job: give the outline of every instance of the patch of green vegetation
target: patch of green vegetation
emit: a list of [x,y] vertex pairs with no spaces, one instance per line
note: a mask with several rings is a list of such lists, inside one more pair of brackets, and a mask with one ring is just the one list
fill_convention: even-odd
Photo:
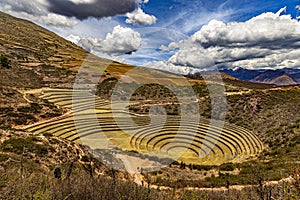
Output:
[[5,140],[1,146],[1,150],[5,152],[11,152],[19,154],[21,154],[25,152],[29,152],[34,153],[39,156],[44,156],[48,154],[49,148],[47,145],[43,144],[38,144],[39,140],[37,138],[33,137],[29,137],[27,138],[11,138],[7,140]]
[[201,84],[197,83],[192,86],[192,87],[198,97],[205,96],[209,95],[209,92],[206,84]]
[[138,88],[133,94],[131,98],[131,99],[136,100],[171,100],[175,101],[177,100],[176,96],[173,92],[173,91],[166,87],[166,86],[158,84],[145,84]]
[[103,81],[97,85],[96,91],[96,95],[102,97],[100,98],[109,99],[111,97],[112,93],[113,90],[118,81],[118,79],[117,79],[113,77],[114,78],[108,78]]
[[222,164],[219,168],[221,171],[231,171],[235,170],[236,167],[235,166],[233,163],[226,163]]
[[289,141],[291,137],[297,133],[297,127],[299,127],[299,123],[297,123],[297,119],[299,119],[300,99],[300,89],[294,89],[292,90],[264,91],[255,91],[248,94],[240,95],[232,95],[227,97],[228,109],[226,121],[243,127],[248,129],[252,129],[253,132],[259,134],[259,136],[265,143],[269,143],[273,147],[277,147]]
[[[286,163],[279,160],[272,160],[274,161],[263,162],[257,161],[253,161],[242,163],[230,163],[224,164],[220,166],[210,166],[210,168],[204,168],[204,176],[211,170],[218,170],[218,175],[212,174],[207,176],[203,179],[199,180],[183,179],[176,179],[171,177],[167,178],[158,175],[159,178],[154,183],[158,185],[163,185],[173,187],[174,182],[178,188],[193,187],[203,187],[207,188],[218,187],[226,187],[229,185],[246,185],[257,184],[257,180],[260,176],[264,181],[279,180],[289,175],[290,169],[286,167]],[[235,169],[239,169],[240,172],[237,174],[230,173]],[[300,167],[299,163],[297,167]],[[186,173],[183,170],[182,173]],[[170,178],[173,180],[170,182]]]
[[31,122],[35,122],[38,120],[31,114],[22,113],[12,112],[8,112],[7,114],[6,112],[6,117],[9,117],[14,124],[19,125],[23,125],[27,124]]

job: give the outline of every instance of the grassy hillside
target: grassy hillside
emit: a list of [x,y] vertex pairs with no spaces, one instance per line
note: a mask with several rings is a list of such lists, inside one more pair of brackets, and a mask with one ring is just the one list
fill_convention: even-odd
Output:
[[53,64],[63,64],[62,61],[63,61],[69,65],[78,65],[82,59],[83,59],[87,52],[81,48],[69,42],[55,34],[29,21],[21,19],[16,18],[1,12],[0,15],[0,23],[1,27],[0,32],[0,54],[4,54],[4,55],[9,57],[14,62],[11,64],[21,64],[37,62],[41,62]]

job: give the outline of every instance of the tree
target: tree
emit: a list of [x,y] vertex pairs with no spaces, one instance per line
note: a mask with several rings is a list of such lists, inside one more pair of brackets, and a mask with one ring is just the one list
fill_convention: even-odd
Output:
[[10,68],[10,62],[8,58],[2,55],[0,55],[0,62],[1,66],[6,68]]

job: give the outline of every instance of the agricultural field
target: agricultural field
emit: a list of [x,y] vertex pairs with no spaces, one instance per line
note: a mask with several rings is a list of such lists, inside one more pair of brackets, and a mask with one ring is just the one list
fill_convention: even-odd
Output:
[[160,116],[151,116],[151,121],[147,115],[139,115],[123,110],[119,110],[118,104],[122,104],[122,102],[111,102],[100,98],[86,91],[76,91],[65,89],[43,89],[41,93],[40,98],[44,99],[58,106],[63,107],[69,110],[65,115],[24,127],[26,131],[33,132],[34,134],[47,133],[75,142],[87,145],[94,149],[102,149],[118,147],[125,151],[133,151],[154,156],[161,158],[176,158],[173,160],[182,161],[186,163],[213,165],[218,165],[227,162],[240,162],[258,154],[264,149],[263,145],[259,138],[246,129],[232,124],[225,123],[224,127],[213,124],[208,120],[201,118],[197,122],[191,118],[184,118],[184,121],[178,116],[167,115],[165,120]]

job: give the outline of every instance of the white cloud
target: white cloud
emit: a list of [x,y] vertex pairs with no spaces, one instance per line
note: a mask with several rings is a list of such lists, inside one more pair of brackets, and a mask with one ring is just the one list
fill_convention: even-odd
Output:
[[57,27],[52,28],[52,32],[53,31],[63,37],[66,38],[71,35],[79,36],[82,38],[92,37],[99,38],[105,38],[106,34],[112,32],[112,31],[114,27],[120,24],[119,22],[111,18],[106,18],[98,20],[94,18],[89,19],[83,22],[78,22],[75,26],[71,28]]
[[[245,22],[236,22],[226,23],[216,20],[212,20],[193,35],[189,39],[183,40],[177,43],[171,43],[167,46],[162,46],[162,50],[177,50],[171,58],[167,62],[167,66],[170,64],[187,67],[198,68],[201,70],[206,70],[213,69],[217,66],[224,67],[240,67],[252,69],[264,68],[267,69],[275,69],[289,67],[299,67],[300,47],[300,23],[289,15],[281,15],[287,8],[282,8],[276,13],[264,13]],[[173,70],[174,66],[169,69]],[[187,71],[185,68],[183,71]]]
[[199,42],[202,46],[220,46],[224,45],[229,46],[239,46],[258,45],[262,45],[259,43],[263,43],[275,42],[279,40],[294,39],[298,40],[300,32],[300,26],[297,20],[292,19],[290,15],[285,15],[279,16],[273,13],[264,13],[260,15],[249,20],[245,22],[234,22],[226,24],[220,21],[214,20],[210,21],[207,25],[203,26],[200,31],[199,31],[192,36],[192,38],[195,42]]
[[196,68],[193,68],[185,66],[175,65],[171,63],[164,61],[160,61],[158,62],[148,62],[143,65],[145,67],[150,68],[157,69],[165,71],[170,71],[177,74],[190,74],[199,72],[202,71]]
[[47,10],[48,3],[47,0],[35,0],[31,1],[15,0],[14,1],[8,0],[2,0],[0,3],[0,10],[7,13],[17,17],[29,20],[46,25],[58,27],[71,27],[75,26],[77,22],[75,19],[66,17],[66,16],[50,13]]
[[195,46],[193,47],[187,48],[186,46],[182,48],[177,52],[167,61],[175,65],[187,66],[190,67],[203,69],[210,68],[215,65],[214,61],[213,60],[207,53],[207,51],[203,48]]
[[151,25],[156,23],[157,19],[154,15],[150,15],[145,13],[144,12],[141,8],[138,8],[138,9],[130,13],[127,13],[126,16],[127,16],[126,23],[130,24],[145,25]]
[[68,36],[67,35],[66,39],[74,43],[74,44],[78,44],[78,43],[80,40],[81,39],[80,36],[74,35],[72,34]]
[[139,33],[129,28],[125,28],[118,25],[113,29],[112,33],[108,33],[106,36],[105,40],[102,41],[100,50],[109,54],[115,54],[117,55],[130,53],[137,50],[141,45],[142,39]]
[[102,40],[98,38],[89,37],[87,38],[81,38],[77,43],[77,44],[85,49],[90,52],[92,51],[96,51],[94,50],[97,49],[101,48],[102,44],[101,46]]
[[91,37],[85,38],[80,38],[79,36],[73,35],[68,36],[67,39],[77,44],[85,49],[98,55],[102,55],[105,54],[111,56],[117,56],[125,54],[129,54],[137,50],[141,46],[142,40],[142,39],[139,33],[129,28],[125,28],[120,26],[121,25],[116,25],[118,26],[115,26],[112,32],[107,34],[105,38],[104,39]]
[[72,27],[76,25],[76,20],[69,18],[68,18],[64,16],[52,13],[48,13],[47,15],[43,15],[39,17],[38,17],[33,21],[37,21],[43,24],[51,26],[60,27],[60,26],[65,27]]

